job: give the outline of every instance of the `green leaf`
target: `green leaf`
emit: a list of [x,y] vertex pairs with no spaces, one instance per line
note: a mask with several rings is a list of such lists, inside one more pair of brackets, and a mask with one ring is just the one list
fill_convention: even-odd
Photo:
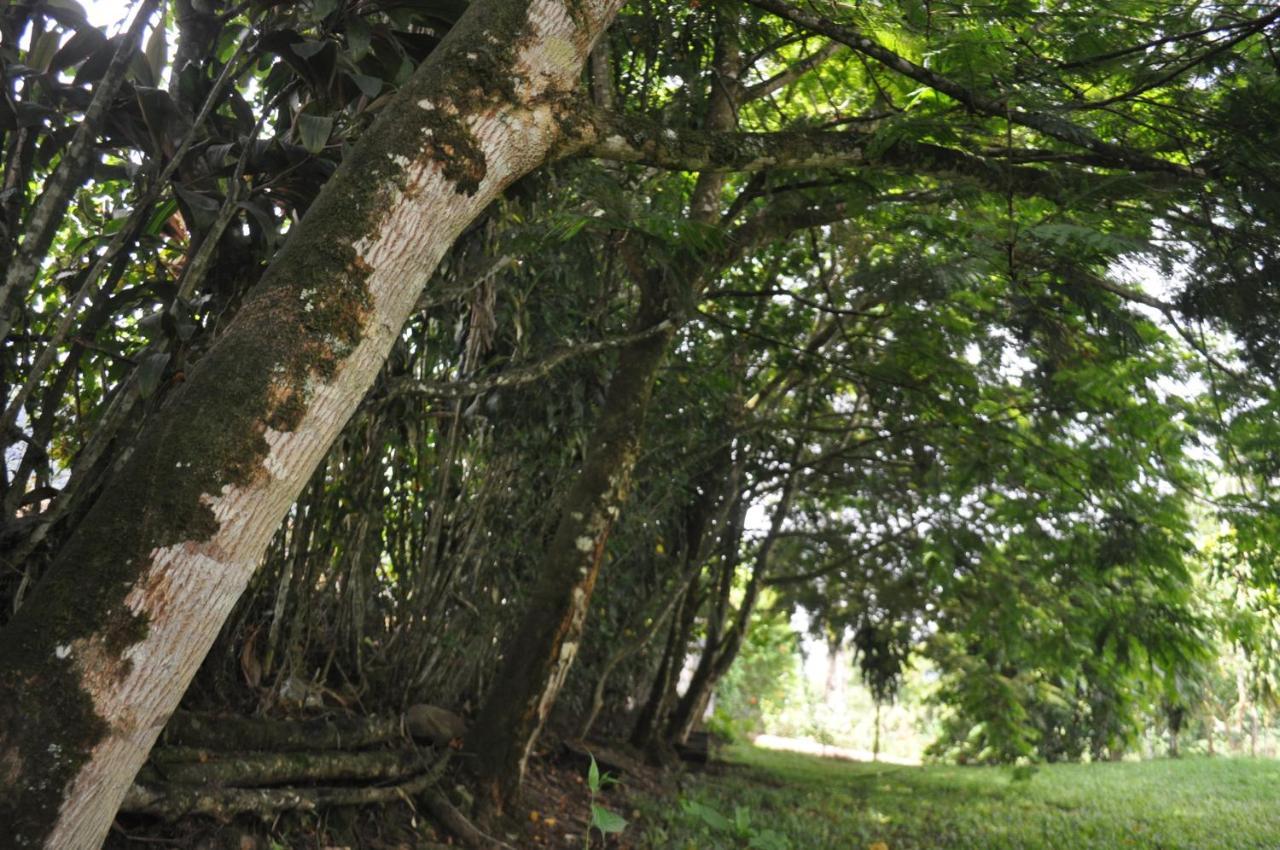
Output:
[[617,813],[593,803],[591,809],[592,813],[590,827],[596,829],[605,835],[619,833],[623,831],[629,823]]
[[175,182],[173,188],[176,195],[185,204],[195,220],[196,227],[202,229],[211,225],[220,209],[221,201],[207,194],[187,188]]
[[590,758],[590,763],[588,773],[588,787],[593,794],[600,792],[600,772],[594,756],[589,754]]
[[353,60],[358,61],[364,57],[369,52],[372,38],[372,30],[362,17],[352,16],[347,19],[346,34],[348,52]]
[[322,20],[331,14],[338,8],[339,0],[314,0],[313,7],[314,20]]
[[154,236],[160,233],[166,223],[177,209],[177,202],[171,199],[169,199],[157,205],[155,209],[144,228],[144,232],[149,235]]
[[354,72],[347,72],[347,76],[353,81],[365,96],[371,99],[376,97],[380,94],[383,85],[383,81],[376,77]]
[[[85,60],[103,45],[107,39],[97,30],[88,29],[76,32],[49,60],[46,70],[61,71],[76,65]],[[33,55],[30,60],[37,67],[43,59]],[[53,45],[57,44],[57,33],[47,33],[52,39]],[[47,44],[38,43],[38,49],[32,53],[47,49]],[[42,37],[42,43],[46,38]]]
[[686,812],[699,818],[708,826],[717,831],[732,831],[732,824],[727,818],[711,807],[693,800],[682,800],[681,805]]
[[[60,33],[56,31],[49,31],[40,36],[28,53],[26,60],[28,66],[40,72],[44,72],[49,70],[56,55],[61,52],[59,49]],[[62,48],[64,50],[71,46],[69,41],[67,46]]]
[[140,396],[145,399],[151,397],[160,384],[161,379],[169,361],[169,354],[162,352],[155,352],[144,357],[138,368],[138,380]]
[[304,113],[298,116],[298,132],[303,147],[312,154],[318,154],[323,150],[331,134],[334,122],[333,116],[318,116]]
[[290,49],[298,56],[304,59],[309,59],[315,56],[326,46],[326,42],[313,40],[305,40],[300,42],[296,42],[290,45]]
[[50,11],[59,10],[70,14],[82,21],[88,21],[87,15],[82,5],[74,0],[45,0],[44,4]]
[[144,53],[147,64],[151,72],[153,80],[160,80],[166,63],[167,49],[164,25],[154,27],[146,43]]
[[752,834],[747,846],[756,850],[791,850],[791,843],[785,836],[775,831],[766,829]]

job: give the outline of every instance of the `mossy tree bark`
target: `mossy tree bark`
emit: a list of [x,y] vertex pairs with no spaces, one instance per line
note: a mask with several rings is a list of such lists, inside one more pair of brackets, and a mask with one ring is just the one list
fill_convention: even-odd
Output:
[[477,0],[345,160],[224,334],[140,437],[135,451],[57,557],[49,573],[0,638],[0,785],[0,818],[11,846],[86,850],[100,845],[124,794],[250,576],[273,532],[372,381],[443,252],[506,186],[547,159],[560,138],[587,55],[621,0]]

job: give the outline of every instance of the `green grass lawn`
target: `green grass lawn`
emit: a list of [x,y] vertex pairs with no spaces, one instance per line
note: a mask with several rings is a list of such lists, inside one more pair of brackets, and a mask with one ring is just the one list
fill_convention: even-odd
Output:
[[762,850],[1007,850],[1231,850],[1280,849],[1280,760],[1191,758],[1186,760],[1043,766],[1028,779],[1016,779],[1010,768],[906,767],[846,762],[738,746],[723,753],[727,767],[688,778],[678,806],[667,800],[646,801],[630,838],[639,848],[758,848]]

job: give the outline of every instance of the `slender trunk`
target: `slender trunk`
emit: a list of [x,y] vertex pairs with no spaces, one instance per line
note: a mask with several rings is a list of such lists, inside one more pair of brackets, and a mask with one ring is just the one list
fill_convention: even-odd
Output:
[[577,739],[586,740],[604,704],[604,694],[606,685],[612,673],[621,663],[647,645],[658,632],[670,613],[677,609],[688,585],[682,581],[664,604],[662,609],[654,616],[650,625],[633,640],[610,655],[598,676],[593,691],[591,705],[577,732]]
[[792,469],[787,476],[778,502],[774,509],[769,529],[757,552],[745,594],[734,622],[708,666],[706,675],[690,687],[668,727],[668,734],[673,743],[684,744],[705,710],[716,684],[728,671],[736,659],[748,632],[759,594],[770,567],[772,552],[778,540],[793,499],[799,468],[793,459]]
[[840,647],[834,635],[829,635],[827,645],[828,654],[827,659],[827,668],[824,686],[824,698],[827,704],[831,705],[835,698],[838,685],[838,679],[840,667]]
[[133,454],[58,555],[48,574],[0,638],[0,786],[0,819],[13,846],[85,850],[99,847],[126,790],[247,582],[277,526],[374,378],[432,270],[452,242],[510,183],[548,159],[589,49],[620,4],[619,0],[477,0],[352,150],[230,326],[143,433]]
[[[654,752],[664,750],[666,743],[664,732],[669,722],[673,704],[678,703],[678,689],[680,674],[684,667],[691,635],[704,599],[704,595],[695,593],[699,583],[699,574],[693,572],[676,629],[674,622],[667,650],[650,692],[650,696],[637,720],[631,739],[634,746]],[[708,613],[709,623],[703,658],[707,656],[706,645],[718,642],[716,635],[724,620],[733,570],[737,562],[736,555],[741,542],[744,505],[737,493],[741,467],[736,464],[726,494],[726,513],[724,517],[730,524],[721,542],[724,549],[720,582]]]
[[[715,602],[708,614],[705,635],[701,652],[687,688],[667,722],[667,736],[670,740],[683,742],[688,734],[681,731],[692,725],[690,718],[700,717],[709,695],[709,683],[712,677],[716,659],[720,653],[723,645],[722,639],[734,577],[739,562],[736,552],[741,542],[741,525],[740,520],[727,545],[732,551],[726,551],[721,567]],[[739,521],[744,509],[739,508]]]
[[[715,264],[710,256],[688,256],[678,273],[645,266],[633,250],[624,257],[642,293],[637,333],[667,320],[670,328],[621,349],[618,370],[611,383],[600,419],[590,440],[586,461],[565,503],[557,531],[542,560],[538,582],[521,626],[517,629],[501,671],[472,733],[471,748],[480,756],[475,769],[486,789],[489,804],[499,813],[522,780],[529,755],[574,659],[610,527],[620,510],[640,445],[643,416],[658,372],[674,334],[682,303],[697,293]],[[735,38],[723,35],[717,46],[718,80],[708,106],[707,127],[724,130],[735,125],[734,97],[740,89],[737,79],[740,61]],[[690,196],[690,220],[703,226],[719,223],[724,174],[701,173]]]
[[658,720],[664,713],[663,703],[669,688],[677,658],[683,658],[683,654],[677,651],[678,644],[683,640],[687,640],[687,632],[691,625],[690,610],[696,610],[698,604],[694,599],[697,580],[696,575],[689,583],[681,598],[669,628],[664,650],[650,686],[648,695],[638,714],[629,741],[638,748],[646,749],[654,737],[654,731]]
[[874,726],[873,749],[873,762],[878,762],[878,758],[880,753],[881,737],[881,702],[876,699],[875,704]]
[[[729,514],[741,475],[741,463],[732,462],[733,445],[730,441],[716,454],[709,472],[702,477],[696,490],[698,494],[685,511],[684,559],[681,574],[672,592],[652,621],[636,638],[610,655],[599,676],[593,691],[591,707],[579,727],[577,738],[585,740],[603,707],[605,686],[614,669],[649,643],[673,611],[679,611],[686,594],[706,559]],[[725,463],[730,464],[728,476],[722,472]]]
[[[577,654],[594,585],[600,570],[610,530],[623,505],[640,446],[643,419],[655,380],[674,335],[674,322],[663,330],[623,347],[599,419],[590,438],[585,461],[565,501],[555,534],[540,561],[537,580],[521,623],[514,632],[493,687],[468,738],[469,749],[477,756],[474,769],[484,789],[487,804],[500,814],[519,787],[533,747]],[[665,296],[665,286],[646,286],[635,322],[637,332],[671,319],[672,306]]]

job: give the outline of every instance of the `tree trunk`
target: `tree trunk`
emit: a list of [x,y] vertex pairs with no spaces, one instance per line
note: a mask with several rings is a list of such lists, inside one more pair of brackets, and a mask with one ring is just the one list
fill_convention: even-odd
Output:
[[549,158],[588,52],[621,0],[477,0],[360,141],[315,202],[231,325],[142,434],[132,455],[59,554],[48,574],[0,639],[0,784],[9,789],[0,801],[0,818],[14,847],[98,848],[122,797],[252,573],[277,526],[372,381],[443,252],[506,186]]
[[684,744],[697,723],[702,717],[716,684],[728,671],[738,655],[749,629],[752,615],[771,562],[771,556],[791,506],[798,474],[797,457],[786,479],[778,502],[774,509],[769,529],[756,554],[751,576],[734,623],[715,650],[708,646],[694,679],[669,724],[667,733],[672,744]]
[[672,622],[664,652],[650,688],[649,694],[638,716],[630,738],[632,745],[643,750],[651,750],[660,743],[658,732],[666,716],[680,669],[683,665],[690,633],[701,605],[701,594],[697,593],[701,577],[694,575],[690,580]]
[[[680,609],[681,602],[709,553],[710,547],[718,537],[733,504],[741,474],[741,463],[733,461],[733,444],[730,440],[715,456],[710,470],[700,478],[695,497],[685,510],[685,538],[683,542],[683,560],[681,574],[663,605],[653,617],[649,626],[641,629],[634,639],[616,650],[609,656],[599,675],[593,691],[591,706],[579,727],[577,737],[584,741],[603,707],[605,686],[614,669],[649,643],[657,634],[669,614]],[[728,474],[723,473],[726,463],[729,468]]]
[[[675,272],[646,265],[633,249],[625,257],[642,295],[635,331],[640,333],[665,321],[671,324],[660,333],[624,347],[598,423],[591,437],[584,465],[566,501],[557,531],[541,562],[539,582],[493,688],[481,712],[470,744],[478,756],[475,769],[486,787],[489,804],[499,813],[522,780],[529,755],[573,662],[611,524],[620,511],[642,439],[643,417],[659,370],[687,301],[691,301],[722,258],[696,254],[682,258]],[[737,72],[740,67],[735,38],[723,34],[717,45],[717,70],[721,85],[713,88],[706,121],[709,129],[728,129],[736,124],[732,92],[738,91]],[[691,193],[689,220],[708,227],[719,222],[725,177],[720,173],[702,172]]]
[[537,581],[520,624],[510,642],[493,687],[468,738],[468,749],[476,755],[474,770],[482,784],[487,805],[500,814],[521,783],[533,747],[574,660],[610,530],[623,505],[640,446],[643,419],[655,380],[674,335],[673,306],[666,296],[670,285],[659,272],[644,288],[634,330],[642,331],[668,321],[664,330],[623,347],[599,419],[590,438],[584,463],[563,505],[558,527],[540,562]]
[[739,561],[736,552],[741,543],[743,505],[738,511],[736,527],[731,534],[727,545],[732,548],[724,554],[716,597],[708,612],[705,635],[701,652],[685,693],[678,702],[667,724],[667,737],[670,742],[683,742],[688,735],[680,731],[692,726],[691,718],[700,717],[709,696],[709,686],[716,660],[723,645],[722,636],[726,622],[733,581]]
[[641,630],[640,634],[610,655],[597,677],[593,690],[590,707],[579,725],[576,736],[580,740],[586,741],[604,704],[604,693],[609,678],[618,665],[645,647],[661,628],[667,617],[673,610],[677,610],[688,583],[682,581],[667,599],[661,610],[657,612],[649,626]]

